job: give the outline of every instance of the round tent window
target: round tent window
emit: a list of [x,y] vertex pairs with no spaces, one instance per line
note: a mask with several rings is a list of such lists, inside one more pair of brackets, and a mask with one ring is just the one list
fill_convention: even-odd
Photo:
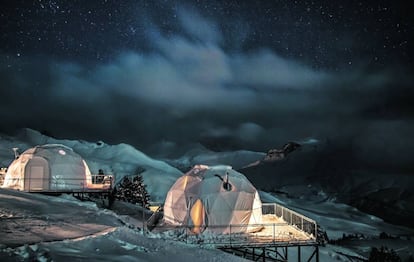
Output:
[[66,155],[66,152],[62,149],[61,148],[58,152],[60,153],[58,154],[65,155]]
[[228,182],[224,182],[223,184],[223,188],[227,191],[232,191],[232,185]]
[[213,175],[217,177],[224,183],[222,185],[224,190],[225,189],[227,191],[232,191],[232,187],[233,188],[229,181],[228,177],[228,173],[226,173],[226,180],[225,180],[218,174]]

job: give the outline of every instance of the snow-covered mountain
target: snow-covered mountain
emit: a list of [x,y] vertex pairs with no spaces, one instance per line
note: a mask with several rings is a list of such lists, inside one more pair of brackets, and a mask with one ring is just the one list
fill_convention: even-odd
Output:
[[[318,162],[326,160],[320,148],[305,148],[281,161],[242,169],[242,171],[260,191],[262,202],[278,202],[315,220],[325,229],[330,239],[338,239],[345,235],[359,235],[359,238],[341,240],[335,245],[328,244],[320,249],[321,261],[329,261],[336,259],[343,261],[351,261],[350,257],[368,257],[371,247],[380,247],[384,245],[397,251],[404,261],[413,256],[414,246],[412,239],[414,233],[412,229],[385,222],[382,218],[362,212],[346,203],[358,199],[378,205],[388,200],[391,207],[396,206],[395,213],[389,215],[405,216],[414,210],[410,192],[413,186],[411,177],[402,175],[388,176],[384,174],[362,175],[356,172],[350,176],[341,173],[340,165],[330,170],[320,170]],[[30,229],[42,225],[49,227],[62,227],[62,232],[70,232],[69,228],[77,228],[82,224],[80,235],[91,235],[77,239],[46,243],[47,239],[40,239],[39,243],[28,246],[20,245],[10,246],[0,243],[0,260],[3,261],[36,257],[46,262],[50,258],[57,260],[72,257],[96,260],[121,261],[167,261],[171,258],[188,261],[194,252],[207,261],[238,261],[238,258],[225,255],[215,250],[207,250],[163,240],[163,236],[155,236],[150,240],[134,229],[129,223],[134,218],[98,208],[94,203],[87,203],[65,196],[57,198],[1,189],[0,194],[0,235],[4,239],[12,230],[4,227],[15,223],[16,219],[25,219],[25,226],[19,229]],[[185,169],[195,164],[223,164],[232,165],[237,169],[263,157],[265,153],[245,151],[225,152],[213,152],[200,147],[194,149],[177,159],[156,160],[128,144],[109,145],[101,141],[95,142],[72,140],[61,140],[49,137],[30,129],[23,129],[17,136],[0,135],[0,167],[7,167],[14,157],[12,148],[18,147],[20,152],[36,145],[51,143],[63,144],[72,148],[85,159],[93,173],[97,173],[99,168],[115,176],[117,182],[124,176],[135,174],[138,169],[142,176],[153,201],[163,201],[168,190]],[[82,218],[71,222],[66,217],[73,217],[78,211]],[[76,237],[63,234],[63,239]],[[379,238],[380,233],[391,238]]]
[[308,196],[307,192],[316,195],[323,191],[327,198],[353,206],[365,212],[376,215],[389,222],[401,225],[412,226],[414,219],[414,174],[388,171],[375,171],[363,166],[354,169],[350,169],[353,159],[347,159],[346,155],[337,161],[330,155],[337,152],[331,152],[322,147],[311,150],[294,152],[286,159],[269,164],[246,168],[242,171],[256,187],[268,192],[278,192],[296,198]]
[[228,165],[237,170],[246,166],[256,161],[263,159],[266,153],[260,152],[256,152],[244,150],[231,151],[221,152],[216,152],[203,148],[199,148],[191,150],[187,152],[182,156],[176,159],[165,159],[166,162],[172,165],[185,172],[195,165],[199,164],[212,165]]

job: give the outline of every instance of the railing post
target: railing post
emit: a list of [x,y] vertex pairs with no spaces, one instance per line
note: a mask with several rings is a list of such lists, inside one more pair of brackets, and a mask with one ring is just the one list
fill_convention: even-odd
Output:
[[285,250],[285,257],[287,261],[288,258],[288,248],[286,245]]
[[301,230],[304,231],[303,224],[303,215],[301,218]]
[[142,201],[142,223],[143,234],[145,237],[145,219],[144,206],[144,202]]
[[273,243],[275,243],[275,223],[273,223]]
[[230,233],[230,246],[232,246],[232,241],[231,243],[232,238],[231,240],[232,235],[231,228],[231,223],[229,227]]
[[319,247],[320,246],[316,245],[316,262],[319,262]]

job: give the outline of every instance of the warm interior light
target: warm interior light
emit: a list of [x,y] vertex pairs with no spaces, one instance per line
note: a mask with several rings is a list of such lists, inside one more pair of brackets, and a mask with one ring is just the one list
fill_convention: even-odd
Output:
[[203,225],[204,219],[204,215],[205,211],[204,210],[204,206],[200,199],[198,199],[194,204],[191,209],[190,214],[192,220],[194,225],[194,227],[192,231],[197,234],[202,232],[200,226]]

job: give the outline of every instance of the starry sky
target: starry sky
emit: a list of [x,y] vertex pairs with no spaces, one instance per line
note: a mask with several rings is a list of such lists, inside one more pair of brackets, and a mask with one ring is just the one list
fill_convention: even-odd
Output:
[[363,164],[377,169],[389,168],[412,172],[409,153],[414,151],[413,68],[413,45],[414,25],[410,18],[412,10],[401,1],[229,1],[85,1],[18,0],[2,1],[0,11],[0,107],[1,131],[9,134],[22,127],[29,127],[59,138],[82,139],[112,143],[129,143],[152,155],[172,156],[182,153],[196,142],[216,151],[240,149],[266,151],[290,140],[300,141],[312,138],[351,152]]

